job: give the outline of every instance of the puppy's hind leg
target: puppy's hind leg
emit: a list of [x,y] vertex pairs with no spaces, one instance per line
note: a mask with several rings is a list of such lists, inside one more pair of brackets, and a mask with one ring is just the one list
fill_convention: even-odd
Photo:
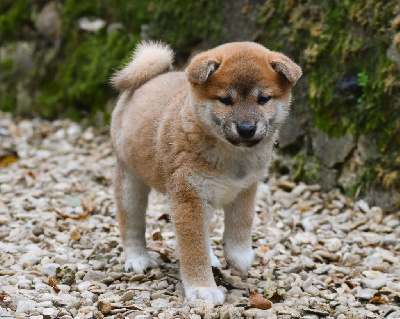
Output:
[[116,171],[114,183],[114,189],[117,206],[119,225],[121,235],[123,243],[126,261],[125,266],[126,271],[132,270],[136,273],[144,273],[146,269],[157,267],[157,263],[151,258],[146,248],[145,233],[146,226],[145,223],[145,215],[148,202],[148,196],[150,192],[150,188],[134,175],[134,174],[124,163],[118,162],[116,167]]

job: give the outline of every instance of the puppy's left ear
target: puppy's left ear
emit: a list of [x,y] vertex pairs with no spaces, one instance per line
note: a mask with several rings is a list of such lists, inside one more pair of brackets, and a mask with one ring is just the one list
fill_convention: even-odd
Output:
[[298,81],[302,74],[302,71],[300,67],[290,59],[284,55],[280,53],[274,52],[270,52],[272,53],[270,57],[269,58],[269,63],[274,70],[278,73],[279,73],[285,76],[287,80],[291,82],[293,86]]
[[217,70],[220,64],[220,63],[216,58],[211,56],[206,52],[195,56],[189,65],[186,69],[185,72],[189,80],[190,81],[199,84],[201,84],[205,82],[211,74]]

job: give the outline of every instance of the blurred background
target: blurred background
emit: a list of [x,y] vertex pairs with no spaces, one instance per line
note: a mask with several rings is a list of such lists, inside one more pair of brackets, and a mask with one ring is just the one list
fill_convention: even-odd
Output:
[[18,118],[38,117],[52,119],[69,117],[86,125],[107,126],[117,94],[108,83],[111,74],[128,59],[133,48],[140,40],[157,39],[169,43],[177,53],[177,68],[182,69],[193,54],[227,41],[256,41],[273,50],[281,51],[302,66],[304,75],[294,88],[292,112],[281,134],[273,171],[288,175],[295,181],[301,180],[311,184],[318,183],[326,191],[339,188],[350,196],[363,196],[372,204],[391,210],[400,206],[400,7],[398,0],[303,0],[212,0],[178,0],[162,1],[140,0],[0,0],[0,111],[11,112]]

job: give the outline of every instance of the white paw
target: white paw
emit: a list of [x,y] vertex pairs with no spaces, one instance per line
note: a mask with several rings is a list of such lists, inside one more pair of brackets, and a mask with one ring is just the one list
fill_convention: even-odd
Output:
[[228,249],[226,245],[224,251],[224,256],[228,264],[236,270],[242,273],[244,273],[250,270],[252,264],[254,259],[254,253],[252,249],[250,248],[243,249],[235,248]]
[[138,274],[142,274],[148,269],[152,268],[156,268],[159,266],[158,265],[151,257],[147,256],[136,256],[134,257],[130,257],[126,259],[125,266],[125,271],[128,272],[132,270],[134,272]]
[[210,259],[212,267],[221,267],[221,264],[218,258],[219,257],[216,257],[212,250],[212,248],[210,248]]
[[223,292],[217,288],[207,287],[191,287],[193,288],[189,288],[185,289],[186,296],[189,301],[194,301],[198,299],[206,299],[211,301],[215,304],[221,304],[225,301],[225,296]]

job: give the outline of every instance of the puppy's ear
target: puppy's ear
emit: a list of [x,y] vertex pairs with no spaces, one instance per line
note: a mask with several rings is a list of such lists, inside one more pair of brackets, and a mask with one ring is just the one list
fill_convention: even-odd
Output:
[[275,52],[271,52],[271,56],[269,58],[269,63],[271,66],[276,72],[281,74],[285,76],[287,80],[291,82],[293,85],[298,81],[302,74],[302,70],[301,70],[300,66],[299,66],[283,54]]
[[186,68],[185,72],[189,80],[190,81],[199,84],[204,83],[212,73],[218,69],[220,62],[215,58],[206,53],[203,53],[193,58],[191,62],[187,68]]

